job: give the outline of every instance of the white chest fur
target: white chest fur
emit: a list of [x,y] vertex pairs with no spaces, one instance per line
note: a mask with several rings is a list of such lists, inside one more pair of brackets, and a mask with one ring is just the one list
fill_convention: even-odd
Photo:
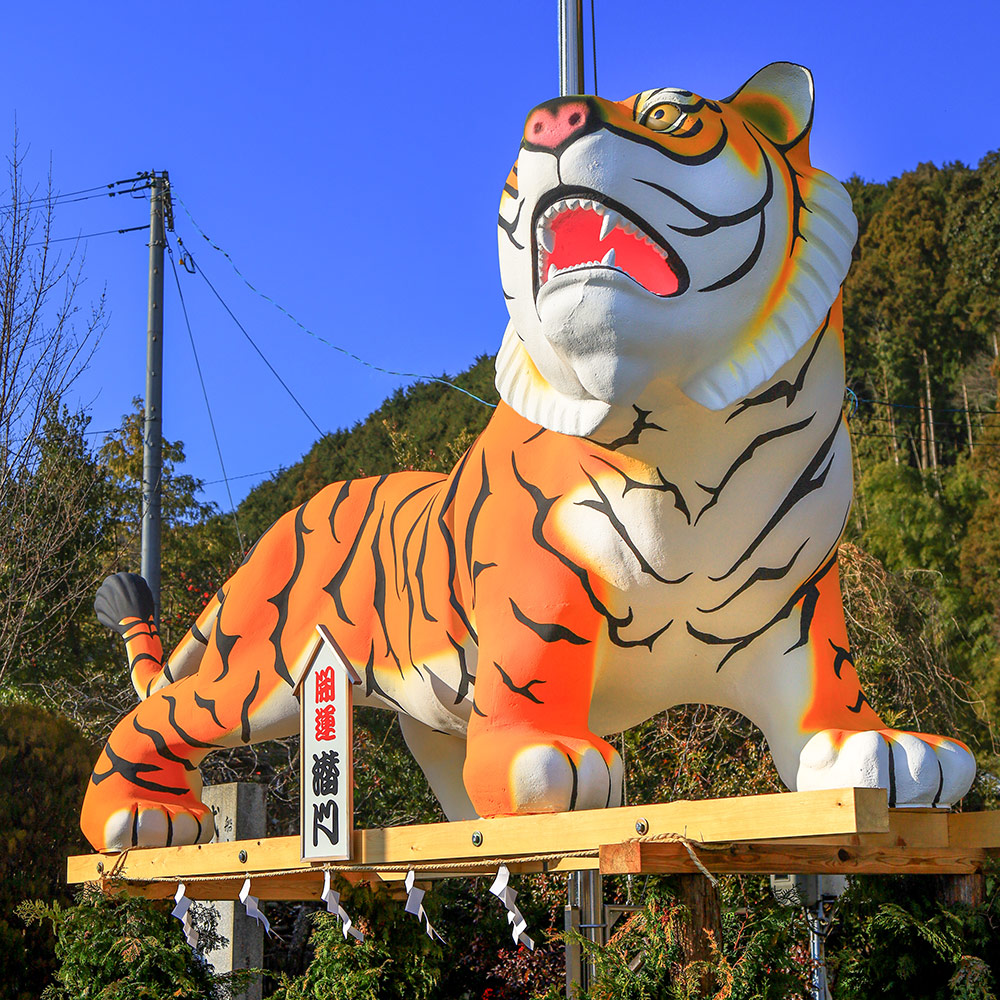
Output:
[[[827,330],[815,337],[763,387],[732,407],[715,413],[656,386],[613,434],[600,433],[605,448],[594,448],[584,484],[562,498],[552,513],[562,538],[574,539],[579,551],[570,553],[605,582],[610,611],[627,621],[599,656],[597,684],[621,684],[621,671],[645,671],[646,680],[637,686],[641,698],[674,699],[671,665],[700,660],[711,676],[732,646],[701,641],[698,636],[724,638],[750,635],[783,612],[798,588],[831,557],[845,524],[852,494],[851,444],[842,418],[843,360],[835,332]],[[695,690],[681,700],[700,700]],[[648,700],[637,706],[649,714]]]

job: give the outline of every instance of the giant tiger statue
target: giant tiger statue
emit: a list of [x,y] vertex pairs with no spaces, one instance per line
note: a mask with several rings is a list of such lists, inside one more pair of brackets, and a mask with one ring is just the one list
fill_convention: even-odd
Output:
[[968,791],[975,772],[973,756],[955,739],[888,729],[861,690],[847,641],[836,554],[852,498],[851,444],[842,412],[844,365],[840,292],[857,234],[849,197],[837,180],[810,165],[813,80],[803,67],[775,62],[719,102],[676,88],[650,89],[619,103],[583,95],[547,101],[528,114],[517,162],[504,184],[498,219],[501,280],[511,319],[496,361],[501,402],[488,426],[449,475],[405,472],[330,485],[269,528],[169,658],[164,660],[146,585],[136,576],[109,577],[95,602],[99,618],[124,636],[139,704],[113,731],[88,785],[81,826],[97,849],[204,842],[213,836],[212,816],[200,800],[199,762],[210,750],[291,735],[298,730],[292,674],[318,623],[325,623],[364,680],[360,703],[396,711],[406,740],[450,819],[610,807],[621,802],[623,762],[605,737],[678,703],[707,703],[735,708],[762,729],[782,780],[792,789],[855,786],[885,787],[892,806],[948,806]]

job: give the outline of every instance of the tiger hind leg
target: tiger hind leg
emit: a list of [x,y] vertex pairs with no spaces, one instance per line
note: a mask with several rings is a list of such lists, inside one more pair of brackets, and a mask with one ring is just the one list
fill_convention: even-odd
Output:
[[405,742],[426,777],[448,820],[453,821],[477,818],[477,813],[466,790],[463,775],[466,753],[466,740],[458,736],[438,731],[408,716],[400,714],[398,719]]
[[197,766],[209,751],[293,735],[297,731],[298,704],[290,686],[272,670],[251,673],[233,668],[219,675],[217,654],[211,646],[199,672],[150,695],[116,726],[98,760],[88,786],[81,816],[81,828],[95,850],[110,851],[135,846],[164,846],[208,842],[214,833],[211,811],[200,801],[201,780]]

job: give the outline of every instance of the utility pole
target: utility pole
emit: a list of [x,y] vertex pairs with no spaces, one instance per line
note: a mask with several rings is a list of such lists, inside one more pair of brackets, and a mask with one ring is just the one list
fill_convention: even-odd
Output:
[[150,228],[147,327],[147,358],[143,444],[141,547],[141,574],[152,590],[157,626],[160,614],[160,583],[162,442],[163,293],[165,229],[173,230],[172,206],[170,197],[168,172],[147,174],[150,184]]
[[574,95],[584,93],[584,57],[582,0],[559,0],[559,34],[560,96]]
[[[566,929],[579,931],[587,939],[597,944],[604,944],[606,921],[603,897],[603,882],[601,874],[595,871],[581,871],[568,875],[568,898],[564,916]],[[558,0],[558,21],[560,96],[583,94],[585,89],[582,0]],[[571,997],[579,987],[586,988],[591,985],[595,971],[592,961],[584,960],[579,947],[566,944],[566,996]]]

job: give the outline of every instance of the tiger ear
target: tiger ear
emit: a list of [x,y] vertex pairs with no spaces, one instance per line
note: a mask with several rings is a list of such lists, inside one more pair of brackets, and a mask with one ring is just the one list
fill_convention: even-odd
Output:
[[793,145],[811,128],[813,114],[814,94],[812,74],[807,68],[788,62],[774,62],[757,72],[733,95],[722,102],[731,105],[778,146],[789,147]]

